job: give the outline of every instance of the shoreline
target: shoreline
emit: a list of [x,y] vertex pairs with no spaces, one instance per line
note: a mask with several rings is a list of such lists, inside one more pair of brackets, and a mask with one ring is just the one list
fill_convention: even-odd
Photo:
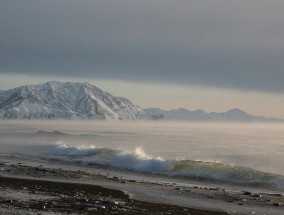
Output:
[[[167,204],[162,204],[153,202],[149,202],[132,199],[122,191],[100,187],[100,186],[86,184],[65,182],[59,182],[40,180],[5,177],[0,177],[0,187],[1,191],[5,190],[7,193],[7,190],[16,193],[5,197],[2,195],[0,199],[0,212],[4,210],[17,211],[23,214],[53,213],[58,214],[62,213],[83,214],[140,214],[144,213],[155,214],[180,214],[215,215],[224,215],[229,213],[223,212],[213,211],[197,209],[173,205]],[[21,193],[22,198],[16,197]],[[23,195],[26,195],[25,200],[23,200]]]
[[[43,164],[39,164],[35,166],[19,163],[0,162],[1,175],[0,180],[1,184],[0,187],[2,194],[3,201],[1,201],[0,210],[5,210],[6,201],[16,193],[24,198],[22,202],[38,199],[39,195],[50,199],[45,202],[48,205],[54,201],[54,193],[51,188],[55,184],[61,184],[68,187],[70,185],[77,187],[80,186],[85,186],[95,190],[104,190],[100,192],[104,201],[99,202],[110,209],[104,211],[114,212],[120,214],[141,214],[142,209],[147,211],[151,214],[175,214],[174,209],[180,212],[177,214],[206,214],[210,215],[237,214],[273,214],[278,215],[284,207],[284,198],[282,194],[276,194],[254,193],[246,191],[242,192],[238,192],[222,188],[210,188],[198,186],[190,187],[185,187],[175,184],[162,184],[129,179],[113,176],[106,177],[105,175],[89,173],[82,168],[82,170],[75,170],[65,169],[61,167],[55,168],[47,167]],[[79,205],[74,208],[77,214],[88,213],[91,211],[98,211],[100,206],[96,205],[95,191],[92,198],[86,197],[95,201],[91,203],[76,197],[84,195],[81,193],[74,197],[74,192],[66,189],[59,192],[67,192],[69,197],[65,202],[70,202],[69,208],[72,208],[72,204]],[[38,211],[46,213],[47,205],[44,209],[26,203],[19,206],[13,203],[10,208],[14,210],[20,209],[29,214],[33,214],[32,210]],[[107,202],[110,194],[114,198],[118,192],[119,199],[113,199],[129,204],[127,208],[115,206],[113,210]],[[38,184],[44,183],[48,189],[40,191],[31,186],[24,186],[15,188],[15,183],[11,183],[15,179],[17,183]],[[49,208],[53,214],[52,209],[65,210],[57,207]],[[4,192],[10,189],[10,195]],[[159,208],[159,210],[151,211],[153,208]],[[40,201],[35,205],[39,205],[44,201]],[[56,198],[62,198],[57,195]],[[31,209],[30,212],[25,210]],[[80,212],[78,208],[80,205]]]

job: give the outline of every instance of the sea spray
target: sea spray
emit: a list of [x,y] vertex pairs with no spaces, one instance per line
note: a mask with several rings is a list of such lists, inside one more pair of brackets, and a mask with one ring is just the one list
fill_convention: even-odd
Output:
[[99,164],[132,171],[164,175],[172,177],[178,177],[204,180],[239,184],[258,185],[266,185],[283,188],[284,182],[284,177],[279,175],[258,171],[248,167],[244,167],[231,164],[227,164],[197,160],[167,160],[160,157],[154,157],[146,154],[142,147],[138,147],[133,151],[116,150],[107,148],[99,148],[93,145],[87,146],[72,146],[60,143],[49,150],[49,156],[60,158],[65,162],[73,162],[80,163],[83,165],[90,165]]
[[142,147],[136,147],[134,153],[132,153],[128,151],[118,151],[120,152],[114,154],[113,158],[111,161],[110,165],[112,166],[130,170],[145,172],[156,173],[162,173],[169,170],[170,162],[159,157],[155,158],[154,158],[150,156],[145,153]]

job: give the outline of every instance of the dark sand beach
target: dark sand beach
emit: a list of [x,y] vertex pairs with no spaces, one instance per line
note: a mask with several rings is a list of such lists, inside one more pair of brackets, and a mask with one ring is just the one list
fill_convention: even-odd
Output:
[[[174,205],[164,204],[142,201],[132,199],[122,191],[104,188],[99,186],[82,184],[67,183],[38,180],[16,178],[0,177],[1,191],[15,193],[8,196],[1,196],[0,201],[1,208],[7,213],[11,212],[11,214],[53,213],[58,214],[64,213],[69,214],[162,214],[187,214],[210,215],[220,215],[228,213],[182,207]],[[22,194],[22,199],[17,195]]]
[[[42,165],[34,166],[25,165],[21,163],[13,164],[3,161],[0,165],[1,169],[0,186],[0,212],[3,214],[162,214],[220,215],[225,214],[260,214],[251,210],[262,208],[267,210],[271,208],[271,214],[280,214],[283,207],[284,197],[280,194],[266,195],[247,192],[239,193],[234,192],[223,189],[213,189],[197,187],[185,188],[172,185],[164,185],[133,180],[128,180],[116,177],[106,177],[102,175],[96,175],[83,171],[75,171],[58,168],[47,168]],[[136,191],[142,190],[148,188],[148,192],[150,196],[156,192],[161,192],[161,201],[146,196],[140,199],[138,195],[132,195],[127,188],[135,187]],[[198,201],[208,201],[209,206],[213,198],[222,210],[208,209],[201,209],[191,199]],[[188,203],[177,204],[178,202],[162,201],[165,190],[168,193],[173,193],[174,198],[181,196],[188,199]],[[238,206],[250,206],[251,213],[239,213],[233,210],[233,205]],[[206,202],[203,207],[206,208]],[[270,214],[263,212],[262,214]]]

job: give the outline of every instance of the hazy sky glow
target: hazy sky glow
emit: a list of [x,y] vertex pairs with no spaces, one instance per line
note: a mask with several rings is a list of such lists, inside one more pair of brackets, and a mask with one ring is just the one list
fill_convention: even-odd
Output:
[[229,108],[239,107],[256,114],[284,117],[284,83],[284,42],[284,0],[240,0],[236,1],[220,0],[180,0],[174,1],[166,0],[144,1],[121,0],[117,1],[99,0],[60,0],[37,0],[13,1],[5,0],[0,2],[0,89],[10,88],[18,84],[43,82],[50,78],[54,80],[82,80],[91,82],[114,94],[127,97],[142,106],[167,108],[184,107],[191,109],[202,108],[209,111],[224,111]]

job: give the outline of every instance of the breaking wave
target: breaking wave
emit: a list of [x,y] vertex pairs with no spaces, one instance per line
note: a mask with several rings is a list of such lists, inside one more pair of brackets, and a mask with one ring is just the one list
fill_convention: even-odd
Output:
[[71,146],[60,143],[59,145],[55,146],[49,151],[49,155],[55,156],[66,162],[74,162],[86,165],[92,165],[96,164],[105,165],[117,168],[140,172],[164,175],[172,177],[179,177],[195,179],[200,179],[210,181],[224,182],[240,184],[261,185],[278,186],[283,188],[284,182],[284,176],[258,171],[248,167],[244,167],[235,165],[203,161],[187,160],[167,160],[160,157],[154,157],[147,155],[141,147],[137,147],[134,151],[115,150],[106,148],[98,148],[94,145],[90,146],[83,146],[79,147]]

